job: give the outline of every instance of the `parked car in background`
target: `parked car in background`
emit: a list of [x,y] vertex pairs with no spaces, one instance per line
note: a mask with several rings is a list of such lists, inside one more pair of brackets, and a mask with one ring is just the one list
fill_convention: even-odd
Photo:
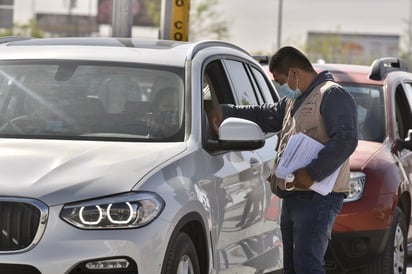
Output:
[[[313,64],[317,72],[330,71],[338,82],[352,94],[357,104],[358,116],[359,144],[350,158],[351,174],[351,190],[334,224],[331,241],[325,258],[327,273],[406,274],[408,243],[412,243],[412,236],[410,228],[411,208],[412,152],[407,150],[402,151],[399,155],[392,155],[391,146],[396,138],[408,139],[408,132],[412,127],[412,74],[408,72],[405,64],[397,58],[383,58],[374,61],[371,66],[365,66],[342,64]],[[272,76],[268,69],[269,58],[254,56],[273,80]]]
[[273,103],[279,98],[273,86],[260,66],[249,54],[238,47],[224,42],[201,42],[195,44],[171,41],[106,38],[65,38],[27,39],[17,37],[0,39],[0,273],[51,274],[113,273],[118,274],[188,273],[195,274],[218,273],[281,273],[283,256],[279,228],[279,200],[272,194],[266,179],[273,165],[277,136],[273,134],[264,134],[256,124],[241,119],[229,118],[221,125],[219,139],[210,134],[206,115],[211,106],[218,103],[251,104]]
[[363,66],[336,64],[314,64],[315,69],[320,72],[326,70],[333,74],[337,82],[344,86],[353,96],[357,104],[358,118],[359,143],[355,151],[350,158],[351,176],[351,191],[334,225],[332,239],[330,243],[326,258],[326,265],[330,273],[341,273],[342,269],[349,270],[354,270],[362,269],[362,273],[379,274],[399,274],[406,273],[407,261],[407,243],[411,212],[411,194],[410,190],[412,166],[412,152],[404,151],[398,156],[394,156],[391,152],[391,146],[396,138],[407,138],[408,129],[412,129],[412,74],[406,71],[406,67],[401,60],[394,58],[383,58],[374,61],[371,66]]

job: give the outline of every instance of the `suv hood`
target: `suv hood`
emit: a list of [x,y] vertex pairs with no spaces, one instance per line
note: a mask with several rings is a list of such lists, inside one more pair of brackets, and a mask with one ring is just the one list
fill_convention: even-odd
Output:
[[147,143],[82,141],[1,139],[0,144],[0,196],[13,196],[37,198],[50,206],[63,203],[130,191],[142,177],[162,163],[185,150],[185,143]]
[[[366,141],[359,141],[356,149],[350,157],[350,164],[351,170],[362,170],[368,163],[369,162],[374,159],[375,161],[379,157],[381,157],[382,153],[378,153],[384,146],[382,143]],[[373,157],[375,154],[377,157]]]

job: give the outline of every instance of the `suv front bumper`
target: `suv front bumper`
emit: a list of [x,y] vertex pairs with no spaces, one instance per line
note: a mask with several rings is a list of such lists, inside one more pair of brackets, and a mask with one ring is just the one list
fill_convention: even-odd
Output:
[[14,270],[8,273],[51,274],[76,273],[105,273],[100,271],[84,269],[85,263],[118,258],[126,258],[130,263],[128,269],[111,270],[111,273],[132,273],[145,274],[160,273],[163,260],[168,241],[165,228],[170,225],[159,217],[148,225],[137,229],[87,230],[78,229],[60,219],[59,214],[61,207],[50,207],[47,226],[38,244],[28,251],[19,253],[0,253],[0,269]]

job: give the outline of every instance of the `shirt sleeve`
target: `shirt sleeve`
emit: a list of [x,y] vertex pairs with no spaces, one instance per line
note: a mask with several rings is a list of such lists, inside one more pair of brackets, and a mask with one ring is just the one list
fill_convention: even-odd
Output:
[[233,105],[229,104],[225,105],[222,105],[223,115],[223,119],[230,117],[236,117],[246,119],[254,122],[260,126],[264,132],[278,132],[282,127],[284,111],[285,111],[286,101],[282,100],[277,103],[273,104],[251,105]]

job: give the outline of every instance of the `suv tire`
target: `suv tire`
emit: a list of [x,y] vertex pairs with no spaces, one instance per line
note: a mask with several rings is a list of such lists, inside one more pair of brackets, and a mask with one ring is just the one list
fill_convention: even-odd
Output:
[[167,274],[200,274],[200,270],[199,261],[197,255],[196,249],[191,238],[187,234],[183,232],[179,232],[176,236],[175,240],[171,244],[168,249],[165,259],[166,264],[163,269],[162,273]]
[[392,224],[390,230],[390,234],[384,250],[377,258],[374,262],[367,266],[367,273],[374,274],[406,274],[406,267],[407,257],[406,253],[407,247],[407,231],[405,219],[402,211],[399,207],[395,208]]

